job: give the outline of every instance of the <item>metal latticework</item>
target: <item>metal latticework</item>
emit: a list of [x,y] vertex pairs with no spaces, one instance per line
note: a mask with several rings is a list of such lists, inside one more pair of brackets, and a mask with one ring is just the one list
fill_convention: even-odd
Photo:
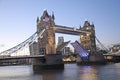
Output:
[[97,37],[95,37],[97,41],[102,49],[108,51],[106,52],[110,52],[100,41]]
[[78,41],[73,42],[75,43],[71,43],[74,48],[75,48],[76,52],[76,54],[77,52],[79,56],[83,59],[88,59],[89,53],[84,49],[83,49]]
[[44,28],[40,33],[36,32],[31,36],[27,39],[21,43],[11,48],[0,53],[0,55],[10,55],[14,53],[16,53],[26,47],[27,47],[37,40],[37,38],[42,36],[42,35],[45,30]]

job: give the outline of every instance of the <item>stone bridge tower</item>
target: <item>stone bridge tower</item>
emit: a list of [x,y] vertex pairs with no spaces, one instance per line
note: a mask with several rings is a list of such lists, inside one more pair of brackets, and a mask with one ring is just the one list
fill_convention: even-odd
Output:
[[54,25],[55,25],[54,21],[55,17],[54,19],[54,15],[52,12],[52,16],[48,14],[47,10],[44,10],[43,14],[40,19],[38,16],[37,21],[37,32],[40,33],[44,28],[45,30],[45,31],[42,36],[43,37],[39,37],[38,40],[38,50],[39,54],[46,54],[44,55],[51,54],[56,54],[55,39],[55,34]]
[[81,43],[84,49],[88,50],[89,53],[92,54],[96,53],[96,46],[95,35],[95,31],[94,24],[91,24],[86,20],[83,27],[82,28],[80,27],[81,30],[86,31],[91,33],[84,33],[80,34],[80,37]]

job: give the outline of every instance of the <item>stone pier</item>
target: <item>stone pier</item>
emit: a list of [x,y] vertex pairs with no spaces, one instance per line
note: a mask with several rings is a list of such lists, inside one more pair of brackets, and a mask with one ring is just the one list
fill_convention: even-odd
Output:
[[62,60],[62,55],[60,54],[48,54],[50,55],[46,55],[43,60],[42,60],[38,58],[34,59],[33,62],[33,71],[38,72],[36,71],[47,70],[51,70],[55,69],[59,70],[60,69],[64,69],[64,64]]

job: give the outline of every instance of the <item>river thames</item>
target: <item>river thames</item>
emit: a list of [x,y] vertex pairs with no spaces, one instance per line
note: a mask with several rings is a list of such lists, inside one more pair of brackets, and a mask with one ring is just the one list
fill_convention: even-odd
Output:
[[33,72],[32,67],[31,65],[27,65],[13,66],[0,66],[0,80],[120,80],[120,63],[111,64],[103,65],[98,65],[84,66],[78,65],[74,63],[75,64],[65,64],[65,69],[61,71],[62,70],[54,70],[44,71],[40,73],[37,73],[37,74]]

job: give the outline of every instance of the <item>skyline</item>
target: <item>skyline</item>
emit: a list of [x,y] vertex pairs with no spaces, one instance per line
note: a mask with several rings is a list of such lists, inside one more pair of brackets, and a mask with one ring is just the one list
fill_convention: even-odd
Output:
[[[22,42],[28,38],[35,32],[36,32],[36,21],[37,17],[41,17],[44,9],[47,9],[48,13],[51,14],[53,10],[55,17],[55,24],[60,25],[71,27],[79,28],[80,24],[82,27],[86,18],[91,24],[94,23],[95,27],[96,35],[98,38],[104,45],[109,46],[120,43],[120,36],[119,38],[120,30],[119,24],[120,26],[120,8],[119,10],[120,5],[120,1],[119,0],[113,1],[115,0],[102,0],[98,1],[94,0],[91,1],[87,0],[65,1],[63,0],[59,1],[55,0],[50,1],[36,0],[33,1],[25,0],[26,1],[22,0],[18,1],[14,0],[10,1],[11,0],[0,0],[0,34],[0,53],[1,51],[1,50],[5,50],[15,46],[16,45]],[[56,40],[58,40],[57,37],[60,36],[64,36],[65,41],[71,40],[72,41],[79,40],[79,36],[72,36],[72,40],[70,35],[56,34]]]

